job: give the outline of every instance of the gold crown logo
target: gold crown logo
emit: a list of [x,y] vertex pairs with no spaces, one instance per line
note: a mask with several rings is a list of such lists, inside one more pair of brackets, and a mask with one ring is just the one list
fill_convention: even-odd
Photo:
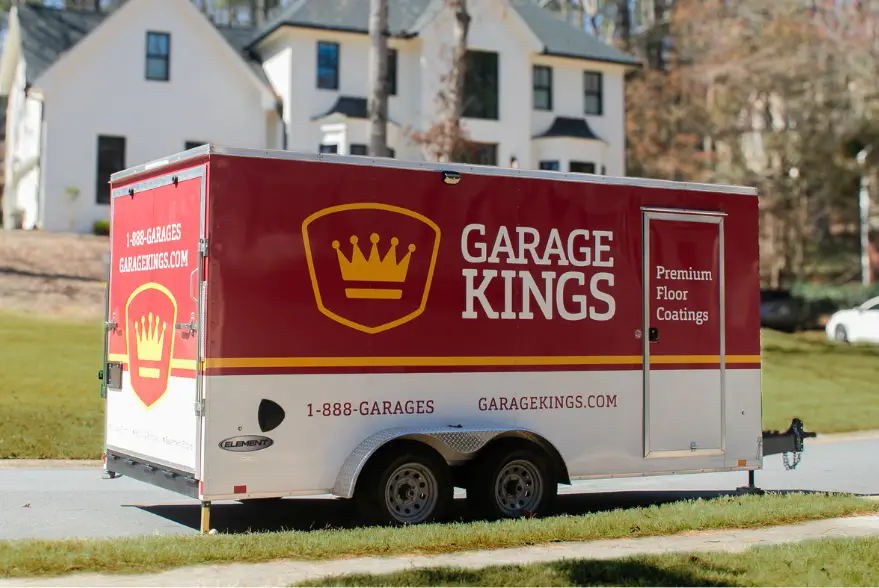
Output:
[[[168,323],[161,323],[161,332],[159,331],[160,319],[158,315],[154,316],[150,311],[147,321],[142,315],[139,323],[135,320],[136,344],[136,354],[139,361],[158,361],[162,359],[165,331]],[[156,379],[160,377],[160,369],[142,366],[138,370],[139,376]]]
[[[358,236],[350,236],[350,242],[353,246],[351,259],[346,258],[340,249],[340,242],[336,240],[332,242],[332,247],[336,250],[343,280],[348,281],[401,283],[406,280],[411,256],[415,249],[415,244],[408,245],[408,251],[401,261],[396,260],[396,250],[399,240],[396,236],[391,239],[391,245],[384,258],[380,258],[377,246],[380,240],[379,234],[374,233],[369,237],[372,245],[368,260],[365,258],[358,245]],[[372,288],[346,288],[346,297],[358,299],[400,299],[402,295],[402,289]]]

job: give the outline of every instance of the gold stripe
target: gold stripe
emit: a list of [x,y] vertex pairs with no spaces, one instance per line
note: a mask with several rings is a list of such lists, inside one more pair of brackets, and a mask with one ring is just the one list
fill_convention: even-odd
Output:
[[377,289],[355,288],[345,288],[346,298],[355,299],[393,300],[401,299],[402,295],[402,289]]
[[[703,364],[720,363],[720,355],[671,355],[669,356],[650,356],[650,364]],[[761,355],[727,355],[724,362],[737,364],[748,363],[761,363]]]
[[140,377],[151,379],[159,379],[161,372],[158,368],[152,368],[141,366],[138,369],[138,373]]
[[[213,369],[224,368],[228,369],[241,368],[316,368],[339,367],[402,367],[423,366],[442,367],[465,366],[510,366],[519,365],[536,366],[565,365],[642,365],[642,356],[460,356],[456,357],[299,357],[277,358],[208,358],[205,362],[206,368]],[[651,363],[665,364],[688,363],[720,363],[720,356],[688,355],[651,357]],[[749,364],[759,364],[761,360],[759,355],[726,356],[726,363]]]
[[[192,360],[173,358],[170,363],[170,367],[173,369],[177,369],[195,371],[196,369],[196,361]],[[117,362],[128,364],[128,357],[124,354],[108,354],[108,361]]]

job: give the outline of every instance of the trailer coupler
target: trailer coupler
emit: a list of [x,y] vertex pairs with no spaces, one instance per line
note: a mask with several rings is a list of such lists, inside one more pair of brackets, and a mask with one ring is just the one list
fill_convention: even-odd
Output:
[[[801,461],[801,455],[804,448],[804,439],[817,437],[817,433],[805,431],[802,420],[794,417],[787,431],[781,432],[777,430],[762,431],[762,456],[782,454],[785,470],[794,470]],[[755,484],[755,470],[748,470],[748,486],[739,487],[736,491],[751,493],[764,493]],[[789,459],[788,454],[793,455]]]

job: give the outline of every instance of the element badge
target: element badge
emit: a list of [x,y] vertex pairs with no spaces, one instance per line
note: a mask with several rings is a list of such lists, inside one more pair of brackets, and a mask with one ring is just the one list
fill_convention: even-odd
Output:
[[433,221],[418,213],[399,207],[376,203],[356,203],[336,206],[320,210],[307,218],[302,225],[304,247],[317,306],[324,315],[345,326],[370,334],[382,332],[408,322],[425,312],[440,243],[440,229]]
[[155,404],[167,391],[174,344],[174,327],[177,316],[177,304],[171,292],[162,285],[155,283],[147,283],[136,289],[128,299],[125,309],[126,330],[125,334],[131,384],[135,394],[148,409]]

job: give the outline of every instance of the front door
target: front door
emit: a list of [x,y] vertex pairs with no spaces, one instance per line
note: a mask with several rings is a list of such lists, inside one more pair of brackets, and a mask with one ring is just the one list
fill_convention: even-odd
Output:
[[644,335],[645,457],[676,457],[722,454],[724,447],[724,313],[723,214],[644,209],[643,213],[644,261]]

